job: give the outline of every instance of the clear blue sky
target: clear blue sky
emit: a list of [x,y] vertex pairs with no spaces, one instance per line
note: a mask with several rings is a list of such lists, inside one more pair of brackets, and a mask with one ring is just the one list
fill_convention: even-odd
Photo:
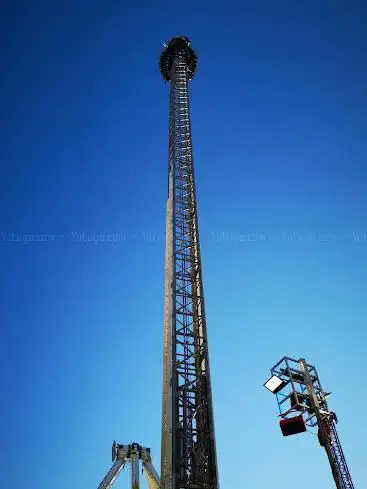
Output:
[[[331,407],[338,413],[341,438],[357,489],[367,488],[365,407],[367,234],[366,213],[367,48],[366,3],[339,0],[224,2],[152,2],[39,0],[7,2],[0,6],[1,82],[1,270],[2,304],[1,379],[2,391],[1,418],[2,448],[0,485],[9,489],[95,489],[109,466],[112,440],[149,445],[159,468],[164,287],[164,233],[167,184],[168,88],[160,79],[157,62],[164,42],[174,35],[189,35],[199,55],[199,71],[192,85],[192,117],[217,435],[221,488],[279,489],[292,486],[295,476],[297,489],[333,487],[325,454],[312,434],[283,439],[277,424],[275,399],[262,388],[271,366],[284,355],[304,356],[317,366],[325,388],[332,391]],[[52,235],[48,242],[25,242],[30,235]]]

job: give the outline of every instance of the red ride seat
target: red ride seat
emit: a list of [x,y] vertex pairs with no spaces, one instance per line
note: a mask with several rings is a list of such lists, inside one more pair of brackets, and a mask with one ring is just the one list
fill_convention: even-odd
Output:
[[288,436],[300,433],[306,431],[306,426],[302,415],[296,417],[281,419],[280,422],[280,426],[283,436]]

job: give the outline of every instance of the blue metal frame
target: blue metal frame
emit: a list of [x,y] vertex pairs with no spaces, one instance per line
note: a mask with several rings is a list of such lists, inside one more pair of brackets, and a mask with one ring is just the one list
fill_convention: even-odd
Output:
[[[288,357],[284,357],[271,368],[270,372],[282,380],[285,384],[276,394],[280,418],[287,419],[297,416],[302,415],[306,426],[311,427],[318,427],[321,434],[325,431],[324,422],[329,426],[331,435],[329,440],[325,441],[327,446],[323,445],[330,456],[334,479],[336,482],[338,489],[354,489],[354,487],[338,435],[336,428],[336,416],[329,408],[325,396],[316,368],[312,365],[305,363],[303,359],[299,360]],[[307,385],[305,380],[306,372],[301,370],[301,363],[308,373],[312,383]],[[310,402],[310,396],[312,389],[316,397],[319,405]]]

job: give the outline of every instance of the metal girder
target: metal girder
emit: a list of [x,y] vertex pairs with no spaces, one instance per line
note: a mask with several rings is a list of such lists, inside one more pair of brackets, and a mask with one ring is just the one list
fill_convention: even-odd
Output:
[[169,167],[169,192],[167,206],[166,237],[166,289],[164,343],[162,453],[161,477],[162,489],[218,489],[218,479],[208,347],[199,239],[197,207],[193,162],[189,105],[189,80],[192,74],[188,69],[188,56],[182,44],[176,52],[171,46],[169,53],[170,72],[164,75],[170,82]]
[[116,479],[124,467],[124,461],[122,460],[117,460],[113,465],[101,483],[98,487],[98,489],[110,489],[114,483]]
[[150,489],[159,489],[160,487],[160,480],[158,475],[154,468],[153,464],[150,460],[144,461],[143,459],[143,466],[148,480],[149,486]]

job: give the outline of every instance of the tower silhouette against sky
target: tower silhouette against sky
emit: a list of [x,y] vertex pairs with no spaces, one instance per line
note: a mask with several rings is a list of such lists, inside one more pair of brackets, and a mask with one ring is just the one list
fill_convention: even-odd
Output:
[[112,448],[112,466],[97,489],[110,489],[126,465],[131,466],[131,489],[139,489],[139,468],[141,463],[147,477],[150,489],[219,489],[218,478],[206,325],[200,251],[196,196],[193,163],[189,101],[189,81],[195,76],[197,57],[188,38],[181,36],[173,38],[166,44],[160,58],[160,70],[164,79],[170,83],[169,154],[169,177],[166,224],[166,254],[164,338],[162,429],[161,452],[161,478],[156,472],[152,462],[150,449],[135,443],[124,445],[114,442]]
[[218,489],[218,476],[211,387],[199,237],[197,205],[193,161],[189,100],[189,82],[195,75],[197,64],[197,56],[188,37],[173,37],[165,46],[160,58],[160,70],[163,77],[170,85],[169,132],[169,168],[166,232],[166,279],[165,302],[162,430],[161,469],[161,489]]

